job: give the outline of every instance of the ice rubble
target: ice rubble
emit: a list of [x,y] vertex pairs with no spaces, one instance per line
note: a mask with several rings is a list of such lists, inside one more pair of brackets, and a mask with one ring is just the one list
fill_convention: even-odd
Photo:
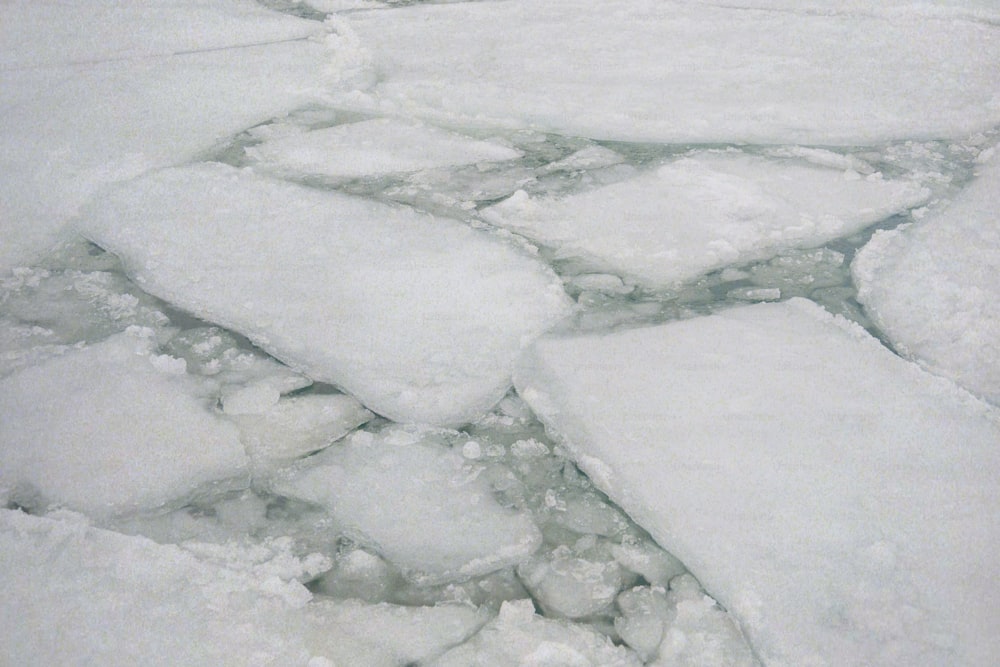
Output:
[[1000,650],[995,549],[1000,539],[1000,520],[994,510],[1000,501],[1000,415],[948,381],[895,356],[857,326],[831,316],[810,301],[744,306],[711,316],[615,333],[539,340],[522,359],[514,376],[519,392],[570,448],[589,476],[694,573],[711,593],[736,616],[764,664],[989,665]]
[[323,505],[343,532],[372,547],[413,579],[430,583],[445,582],[487,573],[515,564],[534,552],[541,542],[541,534],[528,514],[507,509],[498,504],[486,478],[479,479],[481,468],[467,466],[464,457],[450,447],[458,432],[411,427],[391,427],[376,434],[358,431],[340,444],[306,460],[282,474],[273,487],[280,494]]
[[854,170],[834,169],[786,160],[772,160],[733,150],[696,152],[624,181],[565,196],[531,198],[523,190],[482,212],[485,220],[523,234],[544,245],[554,247],[559,258],[575,257],[600,270],[611,271],[650,288],[665,288],[728,265],[765,259],[783,249],[817,246],[926,201],[929,191],[912,182],[884,180],[878,172],[863,177]]
[[877,233],[857,255],[851,267],[858,290],[858,298],[873,321],[901,353],[918,360],[929,369],[946,376],[994,403],[1000,403],[1000,157],[988,158],[994,150],[988,151],[974,181],[963,189],[949,207],[911,226]]
[[364,97],[353,91],[341,104],[438,119],[457,125],[526,127],[600,139],[686,143],[783,143],[861,145],[903,138],[960,137],[1000,123],[1000,69],[982,64],[1000,62],[1000,31],[987,21],[927,19],[926,5],[895,10],[890,19],[834,8],[823,11],[738,11],[728,7],[655,0],[615,0],[603,3],[599,12],[582,0],[556,0],[540,4],[531,0],[515,0],[499,3],[463,3],[350,13],[348,24],[371,55],[372,84]]
[[256,546],[191,544],[170,546],[90,527],[82,517],[63,512],[50,518],[28,516],[16,511],[0,510],[0,586],[4,591],[0,622],[5,629],[3,656],[11,664],[97,664],[110,666],[155,665],[229,666],[270,665],[317,667],[352,664],[385,667],[432,659],[474,633],[486,619],[476,609],[466,606],[404,607],[329,600],[315,601],[298,579],[308,579],[329,566],[328,559],[315,555],[299,558],[290,553],[291,540],[275,540]]
[[149,330],[128,331],[91,346],[72,350],[38,365],[27,367],[0,381],[0,485],[12,489],[14,502],[40,510],[51,504],[63,505],[99,517],[141,509],[149,510],[184,497],[208,483],[234,480],[245,485],[247,459],[236,428],[211,412],[194,377],[185,374],[183,360],[154,353]]
[[338,193],[309,190],[216,163],[155,172],[94,200],[79,218],[81,233],[122,257],[128,270],[144,289],[201,317],[242,332],[261,347],[315,379],[332,382],[358,397],[370,409],[395,420],[450,424],[470,420],[500,400],[507,389],[513,360],[522,344],[568,314],[569,303],[558,280],[544,265],[502,240],[453,221]]
[[169,0],[124,3],[102,0],[95,2],[6,2],[0,5],[0,85],[4,92],[0,107],[0,217],[4,222],[4,239],[0,247],[0,270],[27,263],[59,238],[66,221],[104,184],[134,177],[149,169],[189,160],[234,133],[319,98],[340,76],[333,54],[344,47],[332,28],[263,10],[252,3],[233,0],[212,0],[181,6]]
[[246,149],[247,154],[259,168],[283,175],[346,178],[509,160],[522,156],[519,151],[499,143],[477,140],[420,123],[378,118],[269,138],[262,143]]

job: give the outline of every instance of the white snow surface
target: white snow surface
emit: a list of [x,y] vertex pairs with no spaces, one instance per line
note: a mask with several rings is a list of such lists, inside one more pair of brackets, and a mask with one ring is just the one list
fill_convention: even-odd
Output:
[[613,0],[601,3],[599,12],[586,0],[512,0],[435,5],[351,13],[347,20],[362,46],[371,53],[368,95],[351,94],[342,104],[470,125],[504,124],[601,139],[670,142],[855,145],[905,138],[961,137],[1000,123],[1000,42],[1000,26],[952,11],[940,20],[928,15],[928,2],[906,7],[897,2],[891,15],[858,12],[841,2],[822,10],[748,11],[744,8],[662,0]]
[[878,232],[856,257],[851,267],[860,300],[869,316],[900,352],[920,362],[932,371],[948,377],[990,401],[1000,404],[1000,157],[995,157],[980,166],[978,175],[945,210],[908,227]]
[[447,443],[460,435],[456,432],[413,427],[392,427],[378,434],[358,431],[339,443],[282,474],[274,483],[275,492],[321,505],[328,510],[341,529],[363,544],[369,545],[417,582],[436,583],[465,579],[511,566],[533,553],[541,544],[541,534],[528,514],[503,508],[494,498],[492,489],[477,466],[469,463]]
[[0,510],[0,584],[4,592],[4,604],[0,606],[0,637],[5,665],[64,665],[234,667],[277,665],[292,667],[329,667],[334,664],[390,667],[434,658],[472,634],[486,620],[474,608],[456,605],[413,607],[331,600],[315,601],[298,579],[306,579],[329,567],[329,560],[314,554],[300,559],[290,552],[291,540],[279,538],[260,545],[212,544],[159,545],[149,540],[90,527],[79,515],[63,512],[50,518],[29,516],[16,511]]
[[738,619],[761,660],[768,665],[991,665],[1000,648],[996,547],[1000,540],[1000,414],[954,384],[892,354],[857,326],[830,315],[810,302],[797,299],[777,304],[757,304],[691,320],[608,334],[539,340],[520,363],[514,379],[521,395],[566,443],[593,481],[689,568],[711,594]]
[[216,0],[180,4],[169,0],[129,1],[95,0],[67,2],[18,0],[0,3],[0,187],[0,217],[5,235],[0,247],[0,271],[29,262],[63,235],[66,222],[90,196],[107,183],[128,179],[154,168],[186,161],[241,130],[315,100],[338,83],[342,70],[340,55],[350,50],[330,26],[269,12],[252,2]]
[[61,505],[99,517],[136,510],[151,510],[172,501],[179,501],[206,484],[233,480],[245,486],[248,461],[235,426],[212,413],[195,378],[184,373],[184,361],[152,353],[151,332],[133,329],[91,346],[67,351],[62,355],[23,369],[0,380],[0,485],[12,488],[22,505]]
[[377,175],[515,159],[522,155],[519,151],[497,142],[477,140],[421,123],[382,118],[377,118],[276,137],[246,150],[247,154],[263,169],[286,175],[300,175],[346,178]]
[[94,200],[77,221],[82,234],[122,257],[128,271],[145,290],[203,318],[241,332],[265,350],[314,379],[337,384],[374,411],[398,421],[458,424],[482,414],[505,395],[514,360],[522,345],[569,313],[569,301],[555,275],[537,260],[503,240],[451,220],[337,193],[307,189],[215,163],[161,171],[130,183]]
[[773,160],[731,150],[695,152],[630,179],[568,195],[531,198],[523,190],[482,212],[485,220],[523,234],[538,243],[555,248],[557,256],[578,258],[599,270],[614,272],[647,287],[666,288],[728,265],[765,259],[785,249],[817,246],[926,201],[929,191],[912,182],[887,180],[877,173],[863,177],[853,170],[833,169],[791,160]]

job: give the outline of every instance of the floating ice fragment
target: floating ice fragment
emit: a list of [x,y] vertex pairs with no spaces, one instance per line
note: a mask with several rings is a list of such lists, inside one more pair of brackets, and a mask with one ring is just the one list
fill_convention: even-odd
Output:
[[247,149],[247,154],[260,169],[284,175],[297,175],[348,178],[508,160],[520,157],[521,152],[499,143],[478,140],[419,123],[383,118],[344,124],[280,137]]
[[502,508],[493,497],[493,490],[459,452],[460,433],[445,430],[390,427],[375,436],[362,432],[284,472],[274,483],[276,492],[323,506],[350,537],[370,546],[413,580],[429,584],[465,579],[513,565],[537,550],[542,537],[528,514]]
[[245,485],[247,460],[235,427],[211,412],[210,405],[200,397],[202,389],[193,377],[164,369],[151,352],[150,332],[140,330],[114,335],[106,340],[16,372],[0,382],[0,483],[12,486],[23,504],[31,506],[56,503],[100,517],[141,509],[150,509],[181,499],[208,483],[232,480]]
[[911,182],[878,179],[844,180],[839,170],[788,161],[771,160],[734,151],[695,152],[631,179],[566,196],[532,198],[522,191],[482,212],[485,220],[523,234],[538,243],[555,248],[560,258],[575,257],[597,269],[617,273],[650,288],[667,288],[727,265],[765,259],[785,249],[817,246],[926,201],[929,191]]

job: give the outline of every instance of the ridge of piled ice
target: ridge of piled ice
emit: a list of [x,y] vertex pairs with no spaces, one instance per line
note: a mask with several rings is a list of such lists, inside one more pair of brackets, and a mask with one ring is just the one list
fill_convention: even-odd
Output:
[[313,378],[336,384],[357,397],[370,409],[394,420],[451,424],[471,420],[501,399],[509,386],[510,371],[522,345],[569,313],[569,302],[557,278],[542,263],[499,238],[450,220],[333,192],[323,192],[273,180],[217,163],[160,171],[115,189],[91,202],[77,222],[83,234],[121,257],[128,271],[144,289],[207,320],[241,332],[265,350]]
[[887,180],[877,173],[863,177],[853,170],[834,169],[788,160],[773,160],[733,150],[694,152],[631,179],[564,196],[531,197],[522,191],[482,212],[484,219],[522,234],[543,245],[554,247],[559,258],[576,257],[600,270],[611,271],[651,288],[669,287],[727,265],[765,259],[784,249],[817,246],[926,201],[930,191],[912,182]]
[[67,351],[63,355],[20,370],[0,381],[0,484],[14,489],[14,499],[26,506],[57,504],[100,517],[141,509],[146,511],[183,498],[206,484],[234,480],[245,485],[248,461],[234,425],[213,414],[196,379],[184,373],[185,361],[154,353],[147,331],[133,329],[90,346]]
[[871,319],[902,354],[917,360],[932,371],[948,377],[994,403],[1000,403],[1000,157],[995,157],[980,166],[978,176],[943,210],[905,228],[878,232],[857,254],[851,266],[860,301]]
[[478,140],[421,123],[385,118],[377,118],[276,137],[247,149],[247,154],[260,169],[280,174],[346,178],[511,160],[521,156],[522,152],[496,142]]
[[862,145],[906,138],[961,137],[1000,124],[1000,70],[987,64],[1000,61],[1000,28],[987,22],[927,19],[926,3],[913,9],[901,7],[888,18],[847,11],[748,11],[737,8],[655,0],[615,0],[603,3],[598,13],[584,0],[555,0],[541,4],[528,0],[502,2],[445,4],[351,13],[346,21],[372,55],[373,82],[365,99],[355,92],[343,104],[442,120],[457,125],[505,125],[601,139],[671,143],[796,143],[816,145]]
[[331,515],[335,523],[349,536],[374,549],[414,580],[430,583],[453,581],[487,573],[515,564],[538,549],[542,536],[528,514],[500,506],[489,483],[479,470],[449,446],[460,435],[456,432],[435,429],[391,427],[376,434],[358,431],[340,443],[282,473],[272,485],[277,493],[322,505]]
[[309,578],[328,565],[323,558],[292,556],[289,539],[252,547],[240,545],[160,545],[148,540],[90,527],[81,517],[63,513],[52,518],[28,516],[16,511],[0,510],[0,584],[4,591],[4,604],[0,606],[0,635],[5,659],[12,665],[100,664],[110,667],[138,665],[204,667],[262,665],[306,667],[353,664],[387,667],[432,659],[468,637],[486,620],[475,608],[460,606],[404,607],[329,600],[316,601],[297,578]]
[[1000,503],[1000,414],[958,387],[896,356],[861,329],[803,299],[775,304],[759,304],[665,325],[599,335],[541,338],[522,359],[514,376],[517,389],[547,425],[562,438],[592,480],[679,559],[738,620],[761,659],[768,665],[866,664],[875,665],[990,665],[1000,649],[995,566],[1000,523],[994,508]]
[[269,12],[250,2],[211,0],[182,6],[168,0],[123,3],[110,0],[63,2],[5,2],[0,7],[0,143],[0,217],[4,222],[4,239],[0,247],[0,271],[27,263],[62,237],[66,222],[90,196],[108,183],[129,179],[151,169],[189,160],[240,130],[287,112],[338,85],[334,54],[343,59],[351,45],[324,36],[337,28]]

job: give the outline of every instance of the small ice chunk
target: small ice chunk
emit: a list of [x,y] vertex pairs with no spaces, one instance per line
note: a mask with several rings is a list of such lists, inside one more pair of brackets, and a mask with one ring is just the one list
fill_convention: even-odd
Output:
[[569,313],[570,302],[556,276],[538,260],[496,236],[449,220],[342,194],[308,189],[216,163],[156,172],[96,199],[78,222],[85,234],[121,256],[128,270],[145,289],[201,317],[240,332],[278,358],[315,379],[337,384],[377,413],[399,421],[461,424],[486,411],[506,394],[514,360],[523,345]]
[[[659,646],[657,659],[647,664],[651,667],[701,667],[705,665],[725,665],[729,667],[755,667],[759,665],[736,623],[710,596],[706,595],[692,575],[684,574],[671,581],[670,589],[666,596],[667,612],[665,633]],[[659,612],[662,608],[657,604],[654,611]]]
[[324,448],[371,419],[373,415],[354,398],[343,394],[307,394],[279,399],[275,394],[273,404],[258,412],[233,415],[233,420],[239,425],[242,439],[252,460],[257,463],[285,461],[303,456]]
[[655,586],[666,587],[675,576],[685,573],[686,569],[680,561],[651,541],[624,540],[621,544],[612,547],[612,553],[617,561],[624,567],[633,572],[640,575],[647,581]]
[[286,471],[273,483],[276,492],[323,506],[350,537],[370,546],[412,579],[424,583],[438,583],[469,578],[515,564],[538,549],[542,536],[528,514],[500,507],[490,486],[452,444],[463,440],[457,432],[413,427],[390,427],[375,435],[363,431]]
[[279,137],[245,150],[259,168],[285,175],[307,175],[340,178],[348,178],[517,159],[521,152],[497,142],[481,141],[421,123],[385,118],[378,118]]
[[743,301],[759,302],[766,301],[776,301],[781,299],[782,294],[780,288],[764,288],[744,287],[731,290],[727,293],[727,298]]
[[516,570],[525,586],[547,614],[568,618],[578,618],[592,616],[608,610],[624,584],[620,566],[614,561],[597,561],[577,556],[568,547],[560,546],[547,554],[533,557],[521,563]]
[[399,572],[379,556],[358,547],[338,556],[333,567],[314,583],[315,590],[329,596],[340,598],[350,598],[373,602],[383,602],[387,600],[391,592],[400,585]]
[[872,223],[926,201],[929,191],[911,182],[882,179],[844,180],[839,170],[759,157],[732,150],[695,152],[628,180],[565,196],[531,198],[523,190],[482,212],[485,220],[524,235],[541,244],[555,248],[561,257],[574,257],[591,266],[618,274],[645,286],[660,289],[669,288],[724,266],[765,259],[787,248],[812,247],[863,228]]
[[547,164],[542,171],[547,172],[560,171],[587,170],[617,165],[624,162],[624,157],[615,151],[598,145],[592,145],[581,149],[560,160]]
[[614,626],[624,642],[636,651],[647,664],[651,659],[657,656],[669,615],[669,610],[665,588],[642,586],[623,591],[616,599],[616,603],[622,615],[615,618]]
[[[758,304],[657,326],[610,333],[542,338],[523,357],[514,376],[518,391],[601,489],[658,542],[679,558],[741,625],[765,664],[990,665],[1000,651],[1000,609],[992,602],[1000,596],[1000,581],[995,577],[996,547],[1000,539],[1000,413],[947,380],[930,374],[892,353],[858,326],[831,315],[803,298],[778,303]],[[892,544],[892,558],[870,547],[875,542]],[[706,610],[692,608],[693,620]]]
[[100,517],[141,509],[151,509],[184,497],[207,483],[245,479],[247,460],[235,426],[213,414],[200,395],[201,389],[195,377],[158,369],[148,330],[135,329],[20,371],[0,381],[0,462],[0,482],[17,490],[15,497],[24,496],[23,504],[56,503]]
[[978,176],[944,210],[908,227],[877,233],[857,255],[851,268],[859,292],[857,297],[876,326],[885,333],[899,351],[996,404],[1000,404],[1000,156],[980,166]]
[[450,650],[438,659],[430,663],[430,667],[467,667],[471,665],[503,665],[587,667],[639,667],[642,663],[634,653],[623,647],[615,646],[604,636],[582,625],[536,616],[531,600],[504,601],[498,616],[467,642]]

